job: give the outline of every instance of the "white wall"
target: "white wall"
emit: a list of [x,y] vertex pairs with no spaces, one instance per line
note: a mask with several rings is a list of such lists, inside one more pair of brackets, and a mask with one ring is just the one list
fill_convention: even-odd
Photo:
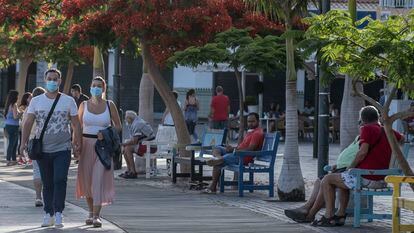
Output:
[[182,66],[178,66],[180,67],[174,68],[174,75],[173,73],[174,80],[173,87],[176,88],[212,88],[213,82],[213,73],[211,72],[195,72],[190,68]]

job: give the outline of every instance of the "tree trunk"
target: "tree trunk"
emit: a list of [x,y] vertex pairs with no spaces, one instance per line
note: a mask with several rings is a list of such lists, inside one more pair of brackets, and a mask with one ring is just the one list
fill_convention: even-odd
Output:
[[[144,40],[141,40],[143,57],[146,64],[149,72],[149,76],[160,95],[167,107],[170,111],[173,119],[176,131],[179,145],[187,145],[191,143],[190,135],[189,134],[182,111],[177,102],[176,99],[172,93],[171,90],[162,76],[159,68],[152,56],[150,50],[149,45],[144,42]],[[180,150],[180,156],[190,157],[191,153],[185,150]],[[179,169],[182,169],[182,172],[189,172],[189,166],[184,166]]]
[[[352,83],[352,78],[347,76],[346,75],[345,80],[344,89],[340,115],[340,149],[341,151],[351,144],[355,138],[359,133],[359,127],[357,123],[359,119],[359,112],[361,108],[365,105],[365,101],[360,97],[354,94]],[[361,82],[357,84],[358,92],[363,93],[363,86]]]
[[239,130],[238,143],[241,143],[243,139],[245,130],[244,128],[245,124],[244,113],[244,101],[242,87],[242,82],[240,74],[236,66],[235,68],[235,74],[237,82],[238,91],[239,101],[239,113],[240,111],[239,118],[239,122],[240,122],[239,126]]
[[20,58],[19,61],[19,70],[18,79],[17,88],[16,88],[19,94],[19,99],[20,101],[22,97],[25,92],[26,81],[27,79],[28,69],[33,60],[34,59],[30,57],[26,57],[24,58]]
[[406,176],[414,176],[414,174],[403,154],[401,150],[398,142],[393,132],[392,125],[393,121],[392,123],[389,119],[385,119],[384,122],[384,128],[387,138],[392,150],[393,154],[396,158],[401,169]]
[[[298,125],[297,104],[296,69],[294,59],[294,43],[293,38],[286,38],[286,57],[287,61],[286,68],[286,110],[285,143],[285,148],[282,169],[279,178],[277,190],[280,201],[301,201],[305,200],[305,191],[304,182],[300,165],[298,145]],[[286,20],[287,24],[286,29],[290,30],[291,28],[288,20]]]
[[76,64],[72,61],[68,63],[67,73],[63,90],[63,92],[69,95],[70,95],[70,91],[72,83],[73,75],[75,65]]
[[94,47],[94,51],[93,68],[93,77],[100,76],[105,79],[105,70],[103,57],[102,53],[98,47]]
[[153,109],[154,89],[154,85],[150,78],[148,73],[148,69],[143,58],[143,72],[140,83],[139,92],[139,116],[149,123],[152,124],[154,119],[153,114]]

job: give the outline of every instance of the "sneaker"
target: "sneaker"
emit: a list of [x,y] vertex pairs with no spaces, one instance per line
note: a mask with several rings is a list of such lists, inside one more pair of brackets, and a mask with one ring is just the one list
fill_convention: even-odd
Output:
[[43,218],[43,222],[41,226],[42,227],[49,227],[54,225],[55,221],[55,219],[51,216],[49,215],[51,214],[45,214]]
[[41,199],[36,199],[35,202],[35,207],[42,207],[43,205],[43,203]]
[[93,227],[98,228],[102,227],[102,222],[100,218],[101,217],[94,217],[93,220]]
[[18,165],[25,165],[26,163],[21,157],[17,162]]
[[58,228],[62,228],[64,226],[63,223],[63,218],[62,213],[58,212],[56,212],[55,215],[55,227]]

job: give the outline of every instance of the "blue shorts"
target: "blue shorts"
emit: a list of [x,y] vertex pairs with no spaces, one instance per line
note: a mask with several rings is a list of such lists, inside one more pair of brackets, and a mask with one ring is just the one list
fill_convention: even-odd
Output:
[[235,153],[230,153],[226,152],[226,148],[222,146],[218,146],[214,148],[218,150],[219,150],[221,155],[223,156],[224,161],[223,166],[232,165],[238,165],[239,163],[239,157],[234,154]]

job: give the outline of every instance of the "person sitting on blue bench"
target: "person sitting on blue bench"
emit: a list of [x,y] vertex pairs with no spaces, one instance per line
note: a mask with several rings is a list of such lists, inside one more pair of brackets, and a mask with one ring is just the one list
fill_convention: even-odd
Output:
[[[213,150],[213,154],[214,158],[206,162],[208,166],[213,166],[212,182],[209,188],[206,189],[202,192],[207,193],[216,193],[217,189],[217,184],[221,174],[221,169],[223,166],[230,165],[239,164],[239,158],[232,152],[237,151],[257,151],[261,149],[263,143],[264,137],[263,129],[259,127],[259,115],[256,113],[249,113],[247,120],[247,124],[248,130],[241,143],[237,147],[233,147],[228,145],[225,147],[215,147]],[[248,156],[244,158],[243,164],[247,165],[253,161],[253,157]]]
[[[372,106],[365,106],[360,111],[360,146],[355,158],[348,169],[354,168],[374,170],[388,169],[390,163],[392,151],[383,128],[379,122],[379,114],[377,109]],[[341,173],[332,173],[325,176],[322,180],[320,193],[323,197],[325,204],[325,214],[319,220],[315,220],[312,224],[314,226],[334,226],[338,224],[338,221],[344,222],[346,217],[345,208],[340,208],[335,214],[335,201],[336,189],[338,189],[341,197],[340,202],[340,206],[347,206],[349,199],[349,191],[355,188],[356,184],[356,177],[347,170]],[[362,187],[373,189],[379,189],[383,188],[387,185],[384,180],[385,176],[372,175],[362,177]],[[402,142],[404,138],[400,133],[393,131],[395,136],[398,141]],[[316,217],[307,215],[307,218]]]

